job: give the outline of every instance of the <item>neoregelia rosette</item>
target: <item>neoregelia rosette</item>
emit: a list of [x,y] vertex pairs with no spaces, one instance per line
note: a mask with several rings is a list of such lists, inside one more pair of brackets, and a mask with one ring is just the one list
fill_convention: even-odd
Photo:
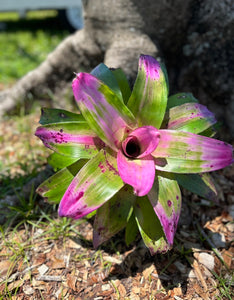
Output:
[[77,219],[95,212],[93,240],[95,248],[125,227],[126,227],[126,243],[132,243],[139,229],[142,238],[152,254],[166,251],[172,246],[181,210],[181,198],[180,185],[208,199],[213,199],[217,193],[208,172],[228,166],[233,162],[231,145],[212,138],[216,121],[213,114],[190,94],[183,93],[168,97],[168,88],[166,70],[152,56],[140,55],[138,74],[132,92],[124,74],[120,69],[112,70],[101,64],[90,73],[78,73],[71,86],[81,114],[55,109],[43,109],[40,122],[42,126],[36,129],[36,135],[43,141],[44,145],[54,151],[49,160],[50,164],[60,170],[40,186],[37,191],[49,201],[59,203],[59,216]]

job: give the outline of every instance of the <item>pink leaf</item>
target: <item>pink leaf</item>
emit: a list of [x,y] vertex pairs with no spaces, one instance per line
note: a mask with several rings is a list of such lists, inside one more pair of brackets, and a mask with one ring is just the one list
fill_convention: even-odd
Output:
[[128,184],[132,186],[136,195],[141,196],[145,195],[149,192],[152,187],[154,181],[155,173],[155,166],[154,161],[151,155],[146,156],[141,159],[131,159],[125,156],[120,149],[117,156],[117,163],[119,174],[123,181]]
[[152,126],[145,126],[143,127],[137,128],[136,130],[132,131],[122,144],[123,151],[126,156],[134,158],[136,157],[138,158],[142,158],[147,156],[153,152],[156,148],[159,142],[160,136],[159,131],[155,128]]

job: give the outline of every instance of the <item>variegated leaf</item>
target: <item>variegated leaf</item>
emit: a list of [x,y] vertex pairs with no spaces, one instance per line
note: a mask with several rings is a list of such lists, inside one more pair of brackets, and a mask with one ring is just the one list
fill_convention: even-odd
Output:
[[135,207],[134,208],[135,216],[139,231],[145,244],[148,248],[152,256],[153,254],[159,253],[163,253],[169,250],[169,246],[167,242],[161,225],[157,216],[154,211],[152,206],[149,201],[150,200],[146,197],[141,197],[136,199]]
[[126,185],[113,197],[100,207],[97,212],[94,223],[93,240],[94,247],[96,248],[105,241],[107,240],[117,233],[125,227],[131,215],[134,201],[136,197],[133,193],[132,187]]
[[173,244],[174,236],[176,231],[181,209],[181,193],[177,181],[173,180],[160,176],[156,176],[154,185],[150,192],[148,193],[148,197],[153,207],[155,212],[159,219],[168,242],[170,246]]
[[128,106],[138,120],[139,126],[150,125],[156,128],[160,128],[166,111],[168,91],[166,79],[163,71],[160,65],[153,57],[145,55],[141,55],[139,60],[139,64],[138,73],[131,96],[128,103]]
[[215,139],[181,131],[171,130],[159,130],[160,134],[160,141],[155,151],[151,155],[155,156],[156,169],[167,172],[184,173],[200,173],[212,171],[228,166],[233,162],[232,153],[233,151],[232,146],[226,143]]
[[109,87],[92,75],[85,73],[80,73],[73,81],[73,90],[75,98],[82,113],[89,125],[99,138],[114,150],[116,151],[121,147],[121,143],[127,133],[136,127],[136,122],[134,117],[131,112],[118,97]]
[[107,150],[102,150],[94,157],[87,162],[87,163],[74,178],[65,193],[60,203],[59,211],[59,215],[63,217],[70,217],[76,219],[78,219],[92,212],[101,206],[118,192],[124,185],[124,184],[117,171],[116,158],[113,153],[111,153]]

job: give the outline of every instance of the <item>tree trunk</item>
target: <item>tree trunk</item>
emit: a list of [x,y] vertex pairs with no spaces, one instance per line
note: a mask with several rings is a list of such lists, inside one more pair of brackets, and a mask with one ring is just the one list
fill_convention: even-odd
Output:
[[56,93],[61,90],[65,83],[71,83],[74,73],[84,69],[88,71],[102,61],[110,67],[122,67],[130,77],[136,76],[138,57],[140,53],[149,54],[164,60],[168,69],[171,88],[171,92],[184,91],[192,91],[197,98],[218,114],[218,119],[224,121],[230,132],[234,132],[234,122],[233,79],[234,75],[233,64],[233,49],[232,44],[234,33],[233,0],[227,0],[222,1],[216,0],[174,0],[146,0],[142,1],[136,0],[85,0],[85,27],[67,38],[56,48],[40,66],[23,77],[11,88],[0,93],[0,110],[1,114],[14,108],[18,102],[23,102],[31,95],[42,98],[50,91]]

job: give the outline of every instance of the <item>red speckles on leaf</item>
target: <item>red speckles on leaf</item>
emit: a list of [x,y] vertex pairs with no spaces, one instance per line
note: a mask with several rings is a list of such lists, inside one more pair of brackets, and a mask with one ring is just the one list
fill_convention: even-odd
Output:
[[100,162],[98,165],[98,166],[101,170],[101,171],[103,174],[106,170],[105,166],[101,163],[103,162]]
[[82,191],[81,191],[76,198],[76,201],[78,201],[84,196],[84,192]]

